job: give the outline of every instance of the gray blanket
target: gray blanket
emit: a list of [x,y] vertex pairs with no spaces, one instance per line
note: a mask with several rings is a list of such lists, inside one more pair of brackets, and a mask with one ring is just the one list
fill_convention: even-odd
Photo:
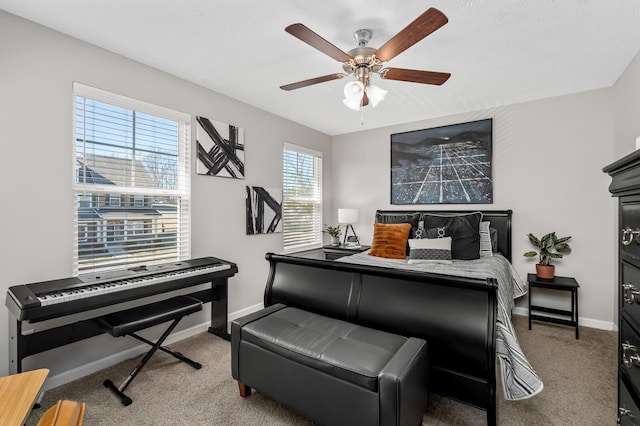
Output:
[[495,278],[498,282],[498,310],[496,330],[496,354],[500,362],[501,375],[505,398],[509,400],[525,399],[535,395],[543,389],[543,383],[531,366],[521,349],[511,321],[511,311],[514,306],[514,299],[526,294],[528,290],[528,284],[521,279],[509,261],[501,255],[497,254],[475,260],[455,260],[450,264],[426,263],[410,264],[405,260],[390,259],[370,256],[365,252],[340,258],[338,261],[349,263],[436,273],[464,277],[484,279],[490,277]]

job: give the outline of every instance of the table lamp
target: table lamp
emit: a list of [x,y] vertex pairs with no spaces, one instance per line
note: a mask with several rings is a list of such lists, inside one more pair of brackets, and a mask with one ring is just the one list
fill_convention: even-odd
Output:
[[[338,209],[338,222],[342,224],[346,224],[344,240],[342,245],[347,246],[347,241],[349,241],[349,246],[357,247],[360,245],[359,240],[352,225],[353,223],[357,223],[359,220],[359,209]],[[350,229],[354,237],[348,237],[349,229]]]

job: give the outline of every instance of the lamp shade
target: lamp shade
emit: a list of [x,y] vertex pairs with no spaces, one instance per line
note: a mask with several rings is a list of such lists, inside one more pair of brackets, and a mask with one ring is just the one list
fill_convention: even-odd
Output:
[[360,108],[361,104],[361,100],[350,100],[345,98],[343,101],[344,105],[353,110],[358,111]]
[[352,81],[347,83],[344,87],[344,93],[345,99],[352,100],[360,100],[364,93],[364,85],[359,81]]
[[373,85],[369,85],[365,90],[369,99],[371,103],[374,108],[383,100],[388,92],[385,90]]
[[338,222],[344,224],[351,224],[359,222],[359,209],[338,209]]
[[344,87],[344,94],[345,98],[343,102],[347,107],[353,110],[358,111],[360,108],[362,100],[364,93],[364,85],[359,81],[352,81],[347,83]]

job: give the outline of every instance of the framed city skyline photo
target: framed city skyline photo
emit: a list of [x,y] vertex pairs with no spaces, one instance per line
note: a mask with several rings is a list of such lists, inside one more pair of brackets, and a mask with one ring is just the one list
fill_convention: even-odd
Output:
[[401,133],[391,134],[391,204],[397,205],[416,204],[493,204],[492,161],[492,118],[476,121]]

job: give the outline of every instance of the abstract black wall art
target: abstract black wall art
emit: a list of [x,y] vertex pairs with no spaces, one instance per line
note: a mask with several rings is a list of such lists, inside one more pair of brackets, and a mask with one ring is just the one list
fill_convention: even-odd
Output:
[[408,204],[493,204],[492,163],[492,118],[477,121],[415,131],[391,134],[391,204],[399,205]]
[[276,188],[267,188],[255,186],[246,186],[246,234],[250,235],[282,232],[282,189]]
[[197,152],[196,170],[197,174],[244,179],[244,130],[236,126],[220,122],[210,120],[204,117],[196,117],[198,125],[196,134]]

